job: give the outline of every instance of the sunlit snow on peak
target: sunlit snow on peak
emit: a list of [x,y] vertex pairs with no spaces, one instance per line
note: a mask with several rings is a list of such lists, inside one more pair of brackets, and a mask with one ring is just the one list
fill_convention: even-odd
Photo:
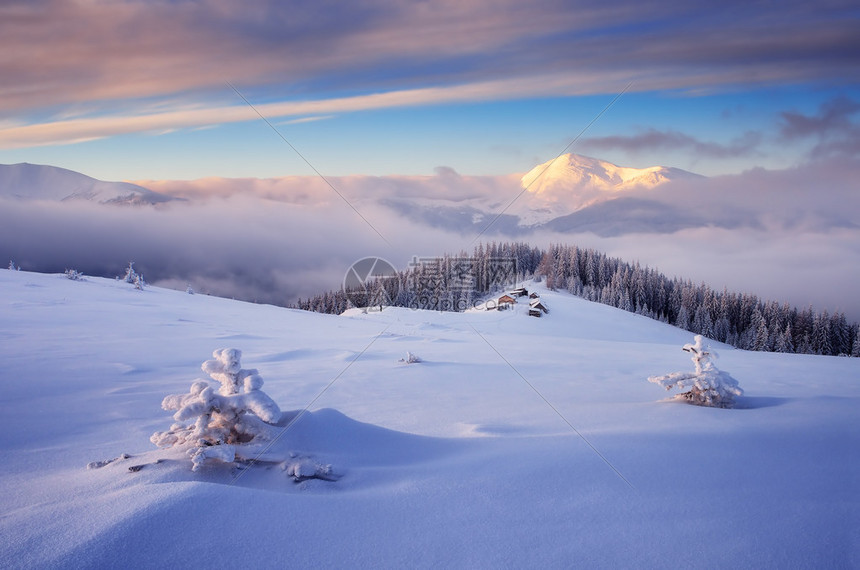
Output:
[[536,166],[521,178],[521,187],[528,192],[518,213],[522,223],[527,225],[545,221],[547,214],[556,215],[572,212],[597,203],[639,191],[646,191],[673,180],[699,176],[679,169],[661,166],[653,166],[644,168],[622,167],[606,161],[570,153],[561,156]]

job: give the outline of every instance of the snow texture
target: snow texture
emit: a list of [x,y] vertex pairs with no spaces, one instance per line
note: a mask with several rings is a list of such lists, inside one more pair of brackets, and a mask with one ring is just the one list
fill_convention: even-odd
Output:
[[711,350],[706,350],[703,346],[703,339],[702,335],[695,335],[693,344],[685,344],[683,350],[691,353],[695,369],[694,373],[682,372],[676,372],[666,375],[648,377],[649,382],[655,383],[669,390],[676,388],[687,391],[677,396],[697,405],[712,407],[728,408],[733,407],[736,396],[743,396],[743,391],[739,386],[737,381],[728,374],[717,369],[712,360],[718,355]]
[[[655,403],[655,387],[643,380],[656,371],[685,369],[688,355],[679,350],[693,335],[669,325],[528,283],[552,309],[552,319],[528,319],[512,311],[435,312],[400,309],[332,316],[149,287],[143,296],[121,281],[91,277],[82,282],[24,271],[0,271],[0,337],[5,354],[1,374],[0,563],[1,568],[215,568],[237,566],[416,568],[860,568],[860,453],[857,407],[860,400],[860,359],[736,350],[707,339],[721,354],[720,364],[745,387],[733,411]],[[280,435],[246,457],[246,444],[235,444],[234,464],[210,458],[192,473],[186,448],[155,448],[147,438],[170,423],[159,406],[164,395],[184,391],[214,347],[237,347],[265,376],[264,390],[278,403],[295,402],[274,425],[259,421]],[[334,482],[304,477],[334,464]],[[407,351],[423,356],[420,366],[397,363]],[[217,398],[222,384],[206,377],[205,384]],[[86,465],[113,458],[100,467]]]

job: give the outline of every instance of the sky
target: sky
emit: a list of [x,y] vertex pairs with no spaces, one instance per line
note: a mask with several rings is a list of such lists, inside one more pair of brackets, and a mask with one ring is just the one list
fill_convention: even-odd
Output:
[[307,2],[203,0],[199,1],[13,0],[0,8],[0,163],[29,162],[62,166],[105,180],[196,179],[206,177],[273,177],[295,175],[423,175],[444,166],[468,175],[499,175],[523,172],[568,150],[630,166],[668,165],[707,175],[734,174],[757,167],[780,170],[833,154],[857,157],[860,101],[860,7],[850,1],[696,3],[674,0],[655,2],[555,1]]

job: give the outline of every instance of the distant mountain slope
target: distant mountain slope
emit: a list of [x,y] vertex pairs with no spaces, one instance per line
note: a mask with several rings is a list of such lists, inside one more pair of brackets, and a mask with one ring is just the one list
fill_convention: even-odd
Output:
[[653,166],[644,168],[622,167],[606,161],[570,153],[536,166],[521,178],[523,187],[533,194],[542,195],[549,193],[568,192],[575,189],[589,188],[606,192],[617,192],[641,187],[650,188],[671,180],[693,177],[699,178],[702,176],[676,168],[661,166]]
[[71,170],[52,166],[20,163],[11,165],[0,165],[0,196],[29,200],[44,200],[59,201],[78,200],[102,203],[127,204],[154,204],[170,201],[174,198],[151,191],[141,186],[125,182],[112,182],[102,181]]
[[516,212],[525,226],[545,222],[555,217],[567,215],[587,207],[623,196],[637,196],[667,182],[679,180],[700,179],[705,177],[679,169],[662,166],[654,166],[643,168],[622,167],[606,161],[570,153],[560,156],[535,167],[521,178],[521,186],[527,192],[523,197],[522,203]]
[[[427,191],[419,199],[412,195],[401,197],[394,193],[378,198],[379,203],[393,210],[400,216],[421,224],[467,234],[484,231],[492,221],[492,232],[510,236],[523,235],[540,228],[563,232],[599,230],[601,234],[618,234],[618,227],[604,228],[601,212],[618,209],[610,203],[625,201],[625,207],[619,209],[642,230],[656,231],[668,221],[663,217],[664,204],[655,202],[656,192],[682,182],[689,186],[708,181],[706,177],[676,168],[661,166],[638,168],[619,166],[606,161],[574,154],[566,154],[534,167],[519,179],[516,175],[467,179],[458,175],[449,176],[444,187],[450,194],[444,194],[430,182],[426,184]],[[640,221],[637,215],[643,212],[649,214]],[[594,215],[586,214],[594,208]]]

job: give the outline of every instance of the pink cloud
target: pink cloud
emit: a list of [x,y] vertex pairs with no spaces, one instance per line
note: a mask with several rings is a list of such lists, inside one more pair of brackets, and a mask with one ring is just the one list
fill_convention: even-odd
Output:
[[[0,119],[15,117],[20,124],[0,134],[3,148],[67,143],[131,132],[159,131],[247,120],[246,111],[232,107],[236,99],[224,82],[230,80],[255,102],[290,101],[265,105],[267,117],[294,117],[389,107],[510,98],[619,92],[631,79],[635,90],[670,89],[707,90],[736,84],[793,82],[851,76],[860,47],[851,19],[807,3],[787,2],[774,9],[753,4],[692,10],[680,0],[665,0],[656,7],[635,2],[617,3],[541,1],[394,3],[382,0],[358,3],[285,3],[272,0],[238,4],[221,0],[203,0],[196,2],[43,1],[4,3],[0,10],[0,77]],[[201,107],[181,112],[144,110],[154,103],[176,110],[191,102]]]

